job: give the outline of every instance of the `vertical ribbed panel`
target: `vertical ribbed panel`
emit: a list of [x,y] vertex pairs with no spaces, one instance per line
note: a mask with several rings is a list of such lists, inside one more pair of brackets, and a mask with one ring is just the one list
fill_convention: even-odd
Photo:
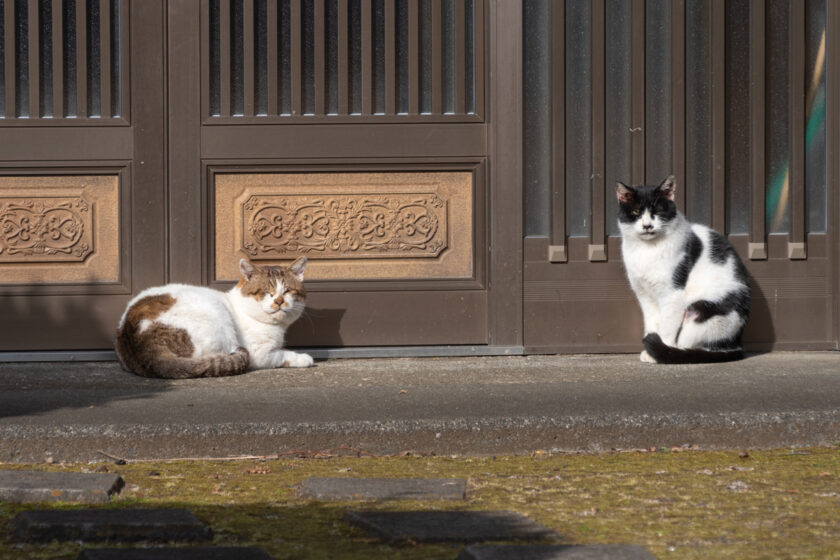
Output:
[[0,62],[0,118],[4,121],[18,120],[22,123],[40,119],[58,119],[99,120],[123,117],[126,68],[127,59],[124,55],[123,42],[126,26],[125,0],[0,0]]
[[553,262],[566,262],[568,258],[567,246],[565,210],[566,198],[565,157],[565,57],[565,0],[556,0],[551,4],[550,17],[550,48],[552,55],[549,63],[551,75],[550,84],[551,100],[550,104],[551,118],[551,145],[550,149],[551,187],[550,195],[551,203],[551,240],[549,260]]
[[[654,183],[673,173],[679,186],[677,205],[693,219],[729,235],[748,235],[748,258],[756,260],[768,259],[770,235],[788,235],[788,259],[807,259],[808,234],[825,231],[823,207],[828,189],[822,168],[826,152],[820,136],[826,125],[824,96],[826,4],[820,0],[659,0],[552,2],[550,13],[542,0],[523,1],[525,44],[525,192],[526,236],[549,237],[549,261],[565,263],[568,237],[589,237],[589,260],[602,260],[615,213],[612,186],[616,180],[637,184]],[[427,18],[434,22],[440,16],[438,3],[432,3]],[[547,119],[553,125],[550,140],[539,129]],[[456,8],[452,17],[443,9],[443,21],[463,19]],[[550,99],[542,99],[544,83],[551,83]],[[548,65],[538,43],[552,53]],[[541,32],[541,25],[550,25],[550,32]]]
[[765,234],[765,218],[766,152],[765,144],[766,96],[766,79],[765,72],[766,40],[765,33],[766,27],[765,4],[764,0],[751,0],[749,15],[749,66],[750,72],[749,93],[750,115],[751,204],[750,237],[750,258],[763,259],[767,257]]
[[789,118],[790,122],[789,139],[790,224],[788,255],[791,258],[802,259],[806,258],[805,223],[806,219],[805,196],[805,102],[806,98],[805,91],[806,76],[805,67],[806,38],[805,21],[805,2],[792,2],[789,4],[790,26],[788,51],[789,61]]
[[686,7],[685,0],[673,0],[671,10],[671,76],[672,102],[671,135],[673,144],[671,172],[682,190],[683,194],[675,199],[679,210],[686,213],[686,127],[685,80],[686,40]]
[[726,206],[725,184],[726,180],[726,111],[726,54],[725,47],[726,25],[726,13],[725,0],[712,0],[710,29],[709,33],[711,49],[710,57],[711,121],[710,125],[711,149],[710,157],[711,167],[711,227],[718,231],[724,231],[726,224],[725,210]]
[[483,2],[452,0],[212,0],[203,7],[208,40],[204,49],[209,71],[205,79],[207,111],[213,117],[386,116],[456,118],[470,115],[472,121],[483,109]]
[[590,73],[591,85],[590,89],[591,103],[591,153],[590,198],[591,219],[590,238],[588,256],[590,261],[606,261],[605,192],[605,100],[606,68],[606,47],[605,34],[606,8],[604,0],[591,0],[590,36],[591,44]]

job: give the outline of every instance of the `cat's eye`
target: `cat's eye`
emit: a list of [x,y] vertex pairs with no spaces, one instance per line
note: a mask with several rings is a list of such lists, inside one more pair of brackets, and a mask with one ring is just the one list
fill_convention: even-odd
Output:
[[636,209],[632,210],[632,215],[635,216],[639,216],[641,212],[640,211],[639,209]]

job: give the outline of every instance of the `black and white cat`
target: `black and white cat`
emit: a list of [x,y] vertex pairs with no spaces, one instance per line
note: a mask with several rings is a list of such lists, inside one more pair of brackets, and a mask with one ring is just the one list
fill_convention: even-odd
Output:
[[746,271],[739,257],[726,239],[706,226],[689,223],[674,204],[675,180],[670,176],[659,185],[632,187],[619,182],[616,186],[619,208],[618,219],[622,237],[623,260],[631,286],[639,301],[644,319],[644,350],[640,357],[641,361],[656,363],[693,363],[731,361],[744,358],[741,340],[749,312],[750,292]]

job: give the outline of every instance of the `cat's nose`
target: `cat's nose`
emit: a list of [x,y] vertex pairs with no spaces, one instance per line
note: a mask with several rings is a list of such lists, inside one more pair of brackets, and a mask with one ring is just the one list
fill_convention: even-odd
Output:
[[642,224],[642,226],[645,231],[649,231],[653,229],[653,224]]

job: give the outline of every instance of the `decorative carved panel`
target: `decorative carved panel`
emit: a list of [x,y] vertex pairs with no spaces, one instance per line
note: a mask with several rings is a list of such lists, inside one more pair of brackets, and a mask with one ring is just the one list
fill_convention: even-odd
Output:
[[117,281],[119,276],[119,210],[118,175],[101,176],[0,176],[0,283],[23,284]]
[[471,172],[381,173],[289,173],[215,174],[216,280],[235,280],[238,275],[238,260],[243,257],[258,262],[286,262],[305,254],[309,259],[308,278],[344,279],[470,278],[473,272],[473,200]]
[[377,258],[436,257],[446,246],[446,201],[434,193],[386,194],[304,196],[280,195],[252,195],[245,204],[243,247],[253,260],[285,258],[302,254],[320,258]]
[[57,261],[61,260],[81,262],[93,251],[92,228],[92,208],[82,195],[74,197],[0,197],[0,263],[19,262]]

